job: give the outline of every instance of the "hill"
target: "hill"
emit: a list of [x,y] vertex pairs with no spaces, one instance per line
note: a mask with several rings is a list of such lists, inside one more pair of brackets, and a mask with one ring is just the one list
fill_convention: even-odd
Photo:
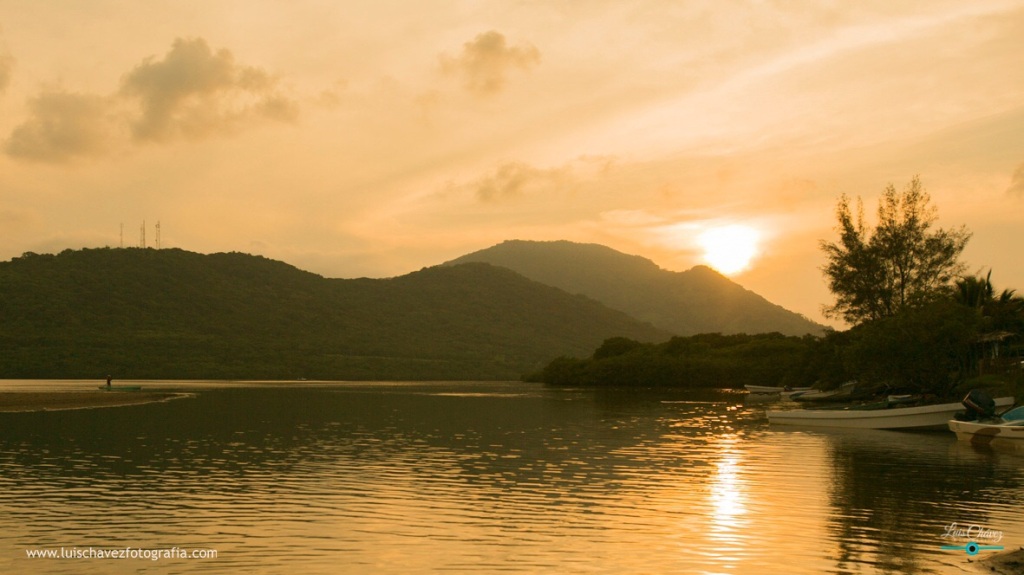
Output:
[[674,334],[683,336],[701,333],[748,334],[778,332],[787,335],[822,334],[824,327],[771,302],[704,265],[682,272],[673,272],[662,269],[648,259],[619,252],[605,246],[564,241],[536,242],[515,240],[507,242],[451,260],[448,265],[483,262],[513,270],[533,280],[574,293],[582,294]]
[[115,378],[334,379],[510,379],[540,368],[552,358],[561,355],[586,356],[607,337],[623,336],[645,341],[664,340],[669,334],[598,303],[525,278],[510,270],[481,263],[430,268],[391,279],[327,279],[266,258],[236,253],[201,255],[183,250],[129,249],[68,250],[57,255],[28,254],[0,264],[0,378],[101,378],[110,372]]

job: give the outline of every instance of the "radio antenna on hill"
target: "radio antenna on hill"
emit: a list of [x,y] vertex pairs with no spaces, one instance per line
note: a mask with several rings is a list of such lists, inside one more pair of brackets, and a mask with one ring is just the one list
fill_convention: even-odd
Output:
[[120,225],[120,248],[124,248],[124,226],[123,221]]
[[155,225],[155,248],[159,250],[161,247],[161,228],[159,220]]
[[146,248],[145,227],[145,221],[144,219],[140,228],[140,237],[139,248]]

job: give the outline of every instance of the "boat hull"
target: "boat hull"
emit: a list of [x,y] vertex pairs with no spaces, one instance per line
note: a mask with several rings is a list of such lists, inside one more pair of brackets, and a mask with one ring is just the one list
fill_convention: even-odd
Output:
[[751,393],[787,393],[809,391],[812,387],[795,387],[791,388],[768,386],[748,385],[745,385],[745,389]]
[[[866,410],[858,409],[812,410],[814,409],[778,411],[768,410],[767,414],[770,424],[819,427],[874,429],[901,429],[905,430],[922,429],[942,430],[947,428],[950,420],[959,412],[965,410],[959,402],[924,406]],[[1013,404],[1012,396],[995,399],[997,407],[1007,407]]]
[[847,400],[851,397],[856,389],[857,381],[849,381],[832,390],[814,390],[792,394],[791,398],[797,401],[804,402],[831,402]]
[[1015,447],[1024,448],[1024,424],[1017,422],[1015,424],[974,422],[961,421],[955,420],[948,421],[948,428],[956,434],[959,440],[968,441],[975,445],[1010,445]]
[[141,386],[107,386],[99,386],[98,389],[105,391],[139,391],[142,389]]

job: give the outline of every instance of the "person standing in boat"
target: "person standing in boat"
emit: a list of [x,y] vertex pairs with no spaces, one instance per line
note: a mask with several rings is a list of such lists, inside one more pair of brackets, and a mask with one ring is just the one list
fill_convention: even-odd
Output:
[[112,380],[112,376],[108,375],[106,379],[106,385],[109,390],[111,387]]

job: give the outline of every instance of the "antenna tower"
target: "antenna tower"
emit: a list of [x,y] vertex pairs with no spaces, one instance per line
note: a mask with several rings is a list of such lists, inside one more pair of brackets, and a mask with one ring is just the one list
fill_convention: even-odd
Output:
[[157,250],[161,249],[161,228],[159,220],[155,225],[155,246]]
[[145,219],[140,228],[140,239],[139,248],[146,248],[146,239],[145,235],[146,231],[145,226]]

